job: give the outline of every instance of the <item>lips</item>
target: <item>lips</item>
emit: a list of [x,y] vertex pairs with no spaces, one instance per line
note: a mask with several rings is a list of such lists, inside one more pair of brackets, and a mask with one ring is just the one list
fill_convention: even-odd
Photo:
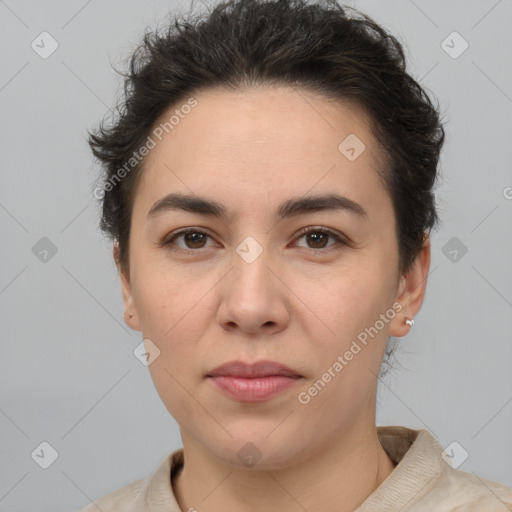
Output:
[[273,361],[263,360],[250,364],[239,361],[228,362],[219,366],[207,374],[207,377],[213,377],[222,376],[242,378],[248,379],[275,376],[281,376],[293,378],[299,378],[303,376],[286,366]]
[[232,361],[224,364],[216,368],[206,375],[208,381],[228,397],[239,402],[251,403],[267,401],[298,385],[302,381],[303,377],[295,371],[284,365],[271,361],[260,361],[250,364],[239,361]]

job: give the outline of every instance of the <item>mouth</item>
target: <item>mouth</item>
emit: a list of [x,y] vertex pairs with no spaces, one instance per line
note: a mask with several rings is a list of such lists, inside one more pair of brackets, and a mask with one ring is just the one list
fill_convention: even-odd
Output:
[[228,362],[217,367],[206,375],[208,377],[216,377],[220,376],[246,378],[244,379],[278,376],[294,378],[298,378],[303,377],[299,373],[282,364],[272,361],[263,360],[250,364],[239,361]]
[[233,361],[220,366],[210,372],[206,376],[214,385],[216,389],[222,392],[230,398],[240,402],[264,402],[296,385],[305,378],[297,372],[282,364],[271,361],[260,361],[253,364],[249,364],[238,361]]

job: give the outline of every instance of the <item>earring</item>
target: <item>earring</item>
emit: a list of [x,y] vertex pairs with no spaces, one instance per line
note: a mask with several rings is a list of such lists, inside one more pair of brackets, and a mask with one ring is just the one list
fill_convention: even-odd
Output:
[[[133,314],[129,314],[129,318],[132,318],[133,316]],[[126,314],[128,313],[124,312],[124,316],[126,316]]]
[[414,320],[412,319],[406,319],[405,322],[408,326],[412,327],[414,324]]

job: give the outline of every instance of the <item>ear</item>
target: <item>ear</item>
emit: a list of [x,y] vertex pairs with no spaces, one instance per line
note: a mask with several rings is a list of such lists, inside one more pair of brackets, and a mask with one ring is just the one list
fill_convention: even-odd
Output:
[[117,240],[114,244],[113,251],[114,260],[120,277],[122,293],[124,316],[125,323],[134,330],[140,331],[141,329],[138,315],[133,298],[133,295],[130,281],[129,270],[124,270],[121,265],[120,260],[120,252]]
[[392,319],[389,332],[391,336],[399,337],[403,336],[409,332],[410,326],[405,323],[406,318],[412,320],[419,311],[422,305],[424,298],[426,289],[428,273],[431,261],[431,249],[430,238],[425,233],[422,249],[414,261],[409,271],[400,277],[400,280],[395,301],[401,304],[402,308],[398,314]]

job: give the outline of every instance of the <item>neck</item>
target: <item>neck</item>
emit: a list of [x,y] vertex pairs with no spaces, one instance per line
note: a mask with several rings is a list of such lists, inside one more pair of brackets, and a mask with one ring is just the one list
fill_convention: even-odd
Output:
[[299,510],[320,510],[342,512],[353,512],[392,472],[394,464],[380,444],[375,425],[364,431],[354,428],[326,446],[317,446],[310,455],[283,469],[274,470],[240,469],[214,456],[201,445],[182,433],[185,461],[183,469],[174,479],[173,485],[178,504],[183,511],[194,510],[201,512],[212,512],[220,510],[236,510],[240,512],[252,512],[266,510],[279,510],[283,512],[295,512]]

